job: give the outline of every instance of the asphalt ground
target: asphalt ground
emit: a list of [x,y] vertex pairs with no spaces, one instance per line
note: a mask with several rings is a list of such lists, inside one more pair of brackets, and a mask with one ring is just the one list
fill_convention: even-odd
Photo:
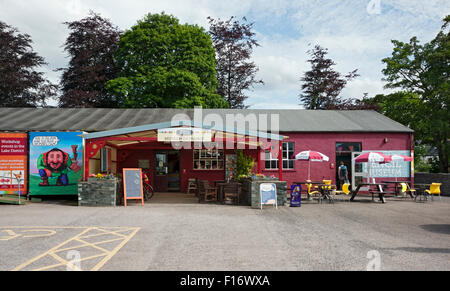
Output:
[[29,204],[24,206],[10,205],[0,205],[0,270],[65,270],[78,268],[85,270],[365,270],[369,267],[382,270],[450,270],[450,197],[435,198],[433,202],[417,203],[408,199],[388,199],[386,204],[371,202],[370,198],[358,197],[356,202],[342,202],[318,204],[314,201],[305,202],[298,208],[283,206],[276,209],[267,206],[262,210],[241,206],[210,204],[198,204],[195,199],[181,199],[179,195],[176,199],[153,199],[143,206],[132,203],[127,207],[76,207],[73,202],[67,203],[56,201]]

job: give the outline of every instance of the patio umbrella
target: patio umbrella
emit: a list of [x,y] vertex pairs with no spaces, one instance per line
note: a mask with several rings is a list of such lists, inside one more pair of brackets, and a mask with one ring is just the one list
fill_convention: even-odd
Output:
[[370,181],[370,163],[387,163],[392,161],[392,157],[379,152],[367,152],[360,155],[354,159],[355,163],[368,163],[368,167],[369,183]]
[[296,160],[308,160],[308,180],[310,180],[310,161],[317,162],[329,161],[329,158],[325,155],[319,152],[309,150],[307,151],[303,151],[297,154],[295,157]]
[[[392,162],[397,161],[410,162],[414,159],[411,157],[409,157],[404,155],[394,154],[395,155],[391,155]],[[397,174],[395,178],[395,179],[397,183]]]

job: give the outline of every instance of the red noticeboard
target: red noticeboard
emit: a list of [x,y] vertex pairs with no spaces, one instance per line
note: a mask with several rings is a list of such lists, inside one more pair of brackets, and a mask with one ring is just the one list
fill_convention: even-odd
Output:
[[132,199],[137,200],[141,200],[141,204],[144,205],[143,195],[142,174],[142,170],[139,168],[124,168],[123,171],[124,206],[127,206],[127,201]]

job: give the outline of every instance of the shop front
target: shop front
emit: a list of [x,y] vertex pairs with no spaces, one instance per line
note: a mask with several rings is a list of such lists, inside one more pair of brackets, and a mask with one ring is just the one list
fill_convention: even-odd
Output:
[[[189,179],[208,180],[212,185],[217,181],[225,181],[233,179],[236,156],[236,150],[241,150],[256,161],[253,173],[261,173],[264,165],[261,158],[265,155],[264,148],[270,147],[273,151],[277,151],[281,148],[283,139],[288,137],[278,135],[259,132],[244,134],[230,130],[194,127],[191,122],[185,121],[174,125],[170,123],[163,123],[92,133],[84,134],[85,144],[85,179],[100,172],[107,173],[120,174],[124,168],[140,168],[149,178],[153,189],[157,192],[186,192]],[[274,153],[273,156],[277,156],[282,164],[282,156]],[[278,173],[281,180],[283,175],[281,169]]]

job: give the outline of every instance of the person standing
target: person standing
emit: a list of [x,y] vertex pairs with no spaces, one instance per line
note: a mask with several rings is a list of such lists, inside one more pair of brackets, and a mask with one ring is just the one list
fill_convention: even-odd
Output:
[[341,190],[344,183],[348,183],[348,171],[347,167],[342,160],[339,167],[338,168],[339,188],[340,186]]

